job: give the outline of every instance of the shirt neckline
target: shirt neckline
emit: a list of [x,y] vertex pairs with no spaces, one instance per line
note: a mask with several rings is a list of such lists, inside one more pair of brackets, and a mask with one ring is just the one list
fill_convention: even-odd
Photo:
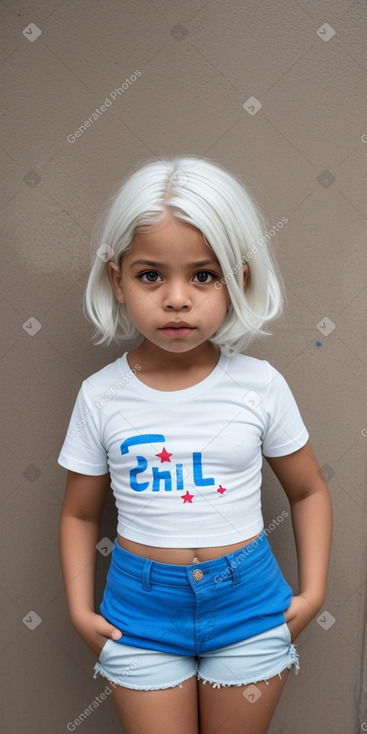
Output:
[[215,384],[226,369],[230,357],[221,352],[217,363],[211,372],[202,380],[194,385],[183,389],[170,391],[162,391],[151,387],[142,382],[132,371],[127,359],[127,351],[119,359],[119,365],[121,373],[125,378],[129,378],[128,384],[137,392],[149,399],[169,402],[185,400],[205,391],[209,389]]

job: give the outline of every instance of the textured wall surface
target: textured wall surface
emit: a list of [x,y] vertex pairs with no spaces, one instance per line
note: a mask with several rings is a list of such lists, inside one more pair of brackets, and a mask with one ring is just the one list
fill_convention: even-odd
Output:
[[[240,2],[156,0],[118,2],[114,0],[1,0],[0,5],[1,32],[0,71],[1,108],[1,241],[0,298],[2,318],[1,363],[1,574],[0,589],[1,627],[0,664],[1,729],[4,734],[61,734],[68,731],[117,734],[121,728],[110,697],[101,701],[84,721],[74,722],[105,688],[104,678],[92,679],[94,657],[69,624],[58,554],[57,533],[66,473],[56,462],[81,380],[118,357],[122,350],[92,345],[92,328],[82,314],[82,296],[96,242],[93,234],[108,197],[133,166],[147,158],[188,153],[211,158],[241,177],[264,211],[286,289],[286,315],[274,324],[273,335],[252,345],[250,355],[269,360],[284,375],[293,390],[333,498],[335,525],[328,595],[322,612],[297,639],[301,671],[289,677],[269,734],[351,734],[367,730],[366,685],[363,681],[366,603],[366,521],[365,458],[367,443],[366,391],[367,151],[367,7],[365,2],[331,0]],[[288,582],[297,590],[297,568],[290,516],[268,536]],[[288,506],[286,495],[268,467],[264,466],[263,510],[266,526]],[[109,497],[100,536],[115,536],[115,507]],[[109,559],[98,554],[96,600],[100,600]]]

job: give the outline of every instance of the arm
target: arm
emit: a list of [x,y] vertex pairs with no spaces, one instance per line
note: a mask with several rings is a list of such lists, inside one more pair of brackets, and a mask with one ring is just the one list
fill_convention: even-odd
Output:
[[[289,500],[297,554],[299,582],[299,595],[302,599],[306,620],[306,603],[309,608],[309,622],[323,606],[325,598],[332,537],[332,507],[329,491],[309,442],[309,440],[302,449],[286,456],[273,458],[265,457],[282,486]],[[300,608],[299,601],[289,607],[289,619],[292,619],[292,612],[296,615]],[[296,623],[293,630],[298,633]],[[299,619],[299,625],[303,620]]]
[[[98,539],[101,519],[107,491],[110,485],[109,474],[98,476],[89,476],[69,471],[66,486],[59,527],[59,548],[67,602],[71,622],[87,644],[98,654],[106,640],[116,628],[94,612],[94,594],[96,563],[96,546]],[[114,638],[122,636],[118,634]]]

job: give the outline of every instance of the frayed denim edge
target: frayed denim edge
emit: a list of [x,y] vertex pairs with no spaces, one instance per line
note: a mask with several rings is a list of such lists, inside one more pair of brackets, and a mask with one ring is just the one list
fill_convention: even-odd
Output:
[[[192,674],[177,682],[164,685],[160,685],[147,687],[143,687],[128,685],[124,680],[124,683],[118,682],[111,677],[104,669],[100,663],[95,663],[93,679],[99,674],[108,679],[114,686],[119,685],[130,689],[147,691],[152,690],[161,690],[177,686],[182,688],[182,683],[194,676],[196,674]],[[241,682],[223,683],[205,678],[197,670],[196,675],[198,681],[202,680],[204,686],[207,682],[212,684],[213,688],[236,686],[239,687],[245,685],[255,684],[262,681],[269,685],[267,678],[263,678]],[[277,675],[282,679],[281,673],[286,669],[291,669],[294,664],[294,672],[296,676],[300,670],[299,655],[294,644],[290,645],[291,660],[288,665],[284,666],[280,672],[275,671],[268,675],[268,679]]]
[[[227,687],[234,686],[240,687],[240,686],[253,684],[264,681],[268,685],[270,684],[266,678],[261,678],[256,680],[252,679],[251,680],[238,683],[236,682],[226,683],[222,683],[205,678],[197,671],[197,679],[202,681],[204,685],[208,682],[212,684],[213,688]],[[282,679],[282,675],[281,674],[286,668],[291,669],[292,665],[294,665],[294,672],[296,676],[300,670],[299,657],[294,644],[290,645],[291,661],[288,665],[284,666],[280,672],[276,671],[271,673],[267,678],[271,678],[277,675]]]
[[[119,685],[130,689],[137,690],[142,690],[146,691],[153,690],[161,690],[177,686],[181,688],[183,683],[190,678],[195,676],[195,673],[191,674],[183,679],[174,683],[169,683],[165,685],[160,685],[147,687],[128,685],[124,679],[124,682],[114,680],[109,674],[105,672],[105,671],[100,663],[96,663],[94,667],[94,673],[93,678],[96,678],[98,674],[99,674],[108,679],[114,686]],[[124,676],[120,676],[121,679]]]

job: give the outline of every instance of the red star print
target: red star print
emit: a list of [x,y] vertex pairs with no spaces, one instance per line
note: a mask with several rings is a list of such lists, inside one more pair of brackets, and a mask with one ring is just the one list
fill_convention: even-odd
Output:
[[221,483],[219,486],[219,488],[217,488],[217,492],[218,492],[223,495],[226,490],[226,488],[222,487]]
[[165,462],[169,462],[171,461],[170,458],[172,455],[172,453],[167,452],[165,448],[163,448],[161,452],[155,455],[161,459],[161,463]]
[[194,495],[190,494],[187,490],[185,494],[186,495],[182,495],[182,500],[183,498],[184,503],[192,503],[192,498],[193,500]]

